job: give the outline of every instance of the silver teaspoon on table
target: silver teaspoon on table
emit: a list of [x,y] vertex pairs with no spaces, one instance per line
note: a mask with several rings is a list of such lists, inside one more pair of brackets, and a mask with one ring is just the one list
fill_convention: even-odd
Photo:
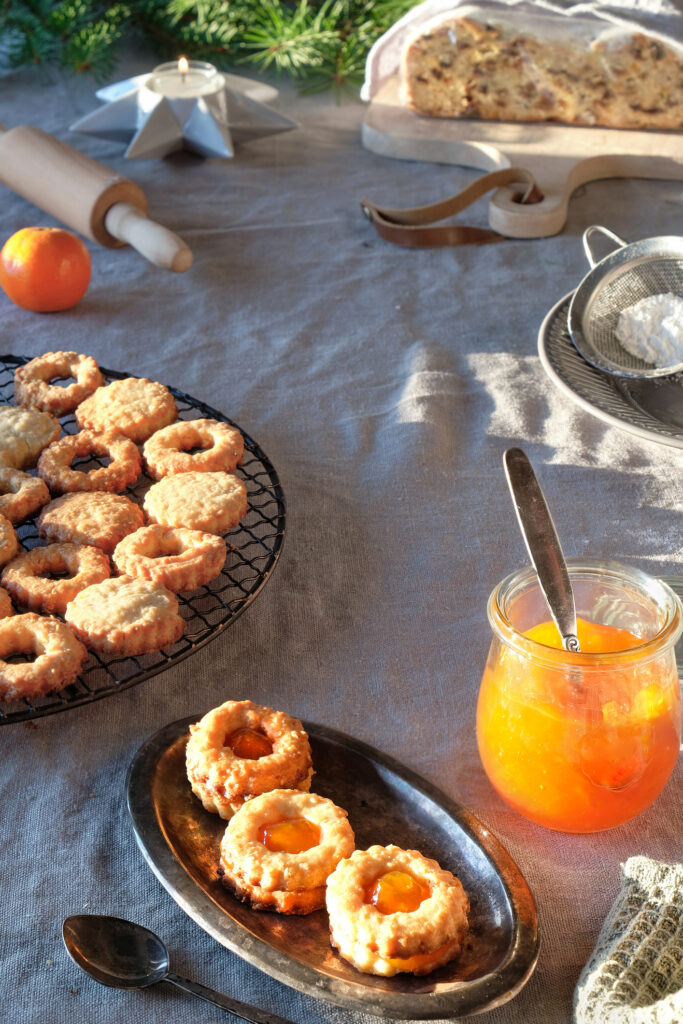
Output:
[[548,604],[553,619],[561,635],[563,648],[575,652],[581,651],[577,635],[575,602],[566,564],[550,512],[533,469],[526,454],[519,448],[510,448],[504,452],[504,466],[508,483],[513,499],[519,523],[532,563],[536,570],[541,588]]
[[275,1014],[260,1009],[176,975],[169,970],[169,955],[165,945],[157,935],[143,926],[115,917],[99,915],[76,915],[67,918],[63,925],[63,938],[68,953],[79,966],[101,984],[122,989],[143,988],[161,981],[166,981],[206,1001],[213,1003],[254,1024],[292,1024],[292,1022]]

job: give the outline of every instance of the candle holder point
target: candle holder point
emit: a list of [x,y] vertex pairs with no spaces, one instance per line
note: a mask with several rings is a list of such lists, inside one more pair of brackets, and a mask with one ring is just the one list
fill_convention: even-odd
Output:
[[297,128],[297,124],[263,103],[262,98],[272,99],[278,93],[270,87],[238,76],[218,72],[218,87],[214,92],[194,96],[166,95],[149,87],[150,80],[156,76],[154,70],[148,74],[138,75],[99,89],[96,94],[105,104],[81,118],[70,126],[69,130],[128,145],[124,156],[129,159],[149,159],[162,157],[180,150],[187,150],[205,157],[233,158],[236,144]]

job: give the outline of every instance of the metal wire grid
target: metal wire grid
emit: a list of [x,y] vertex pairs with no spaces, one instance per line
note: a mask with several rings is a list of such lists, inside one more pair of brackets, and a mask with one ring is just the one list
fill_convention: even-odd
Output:
[[[571,391],[595,408],[617,421],[647,433],[680,442],[683,436],[679,428],[661,421],[642,409],[631,392],[632,384],[628,379],[606,374],[584,359],[572,342],[567,325],[567,316],[571,299],[571,294],[557,306],[545,329],[545,349],[548,360],[557,377],[570,387]],[[650,388],[658,388],[660,383],[656,380],[644,382]]]
[[[273,571],[281,550],[285,533],[285,503],[281,484],[272,463],[254,440],[243,432],[245,452],[243,463],[236,472],[246,485],[249,505],[247,516],[225,536],[229,551],[220,576],[196,591],[178,594],[179,612],[186,622],[184,634],[177,643],[161,651],[136,657],[106,658],[91,651],[77,680],[59,692],[32,701],[24,700],[0,704],[0,725],[29,720],[90,703],[139,683],[183,660],[219,634],[243,612],[259,593]],[[204,403],[174,388],[168,387],[176,401],[179,419],[210,418],[238,426],[230,419]],[[0,405],[13,401],[14,369],[28,361],[28,356],[0,355]],[[43,542],[32,518],[16,528],[24,550]],[[144,473],[124,494],[139,504],[154,481]],[[79,430],[74,415],[60,418],[64,432],[72,435]],[[100,368],[107,383],[130,375]],[[89,459],[92,468],[103,460]],[[87,469],[83,461],[75,463],[78,468]]]
[[593,295],[589,298],[582,319],[582,332],[590,350],[582,354],[601,369],[601,358],[606,358],[608,370],[638,371],[651,369],[651,364],[629,353],[620,343],[616,336],[617,322],[622,311],[639,301],[654,295],[683,294],[683,259],[677,256],[652,256],[620,267],[601,283],[597,285]]

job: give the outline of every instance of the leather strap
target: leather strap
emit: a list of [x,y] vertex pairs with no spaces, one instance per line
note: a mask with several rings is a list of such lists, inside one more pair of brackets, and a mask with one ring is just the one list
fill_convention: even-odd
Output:
[[539,202],[543,197],[532,175],[524,169],[514,167],[491,172],[482,176],[456,195],[434,204],[404,209],[392,209],[378,206],[366,199],[361,199],[361,209],[383,239],[394,244],[411,247],[441,246],[465,244],[478,244],[502,241],[505,237],[490,229],[459,225],[447,225],[433,226],[435,222],[441,221],[460,212],[489,191],[511,184],[525,184],[525,190],[516,201],[524,204]]

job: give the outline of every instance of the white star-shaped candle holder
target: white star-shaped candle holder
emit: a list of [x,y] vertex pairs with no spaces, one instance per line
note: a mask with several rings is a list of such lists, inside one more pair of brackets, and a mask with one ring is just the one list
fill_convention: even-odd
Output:
[[161,157],[179,150],[188,150],[207,157],[233,158],[236,144],[296,128],[297,124],[263,104],[262,100],[275,98],[277,91],[266,85],[233,75],[221,73],[211,63],[181,60],[163,64],[151,72],[118,82],[97,91],[96,95],[105,105],[76,121],[69,130],[127,144],[125,156],[130,159],[147,159]]

